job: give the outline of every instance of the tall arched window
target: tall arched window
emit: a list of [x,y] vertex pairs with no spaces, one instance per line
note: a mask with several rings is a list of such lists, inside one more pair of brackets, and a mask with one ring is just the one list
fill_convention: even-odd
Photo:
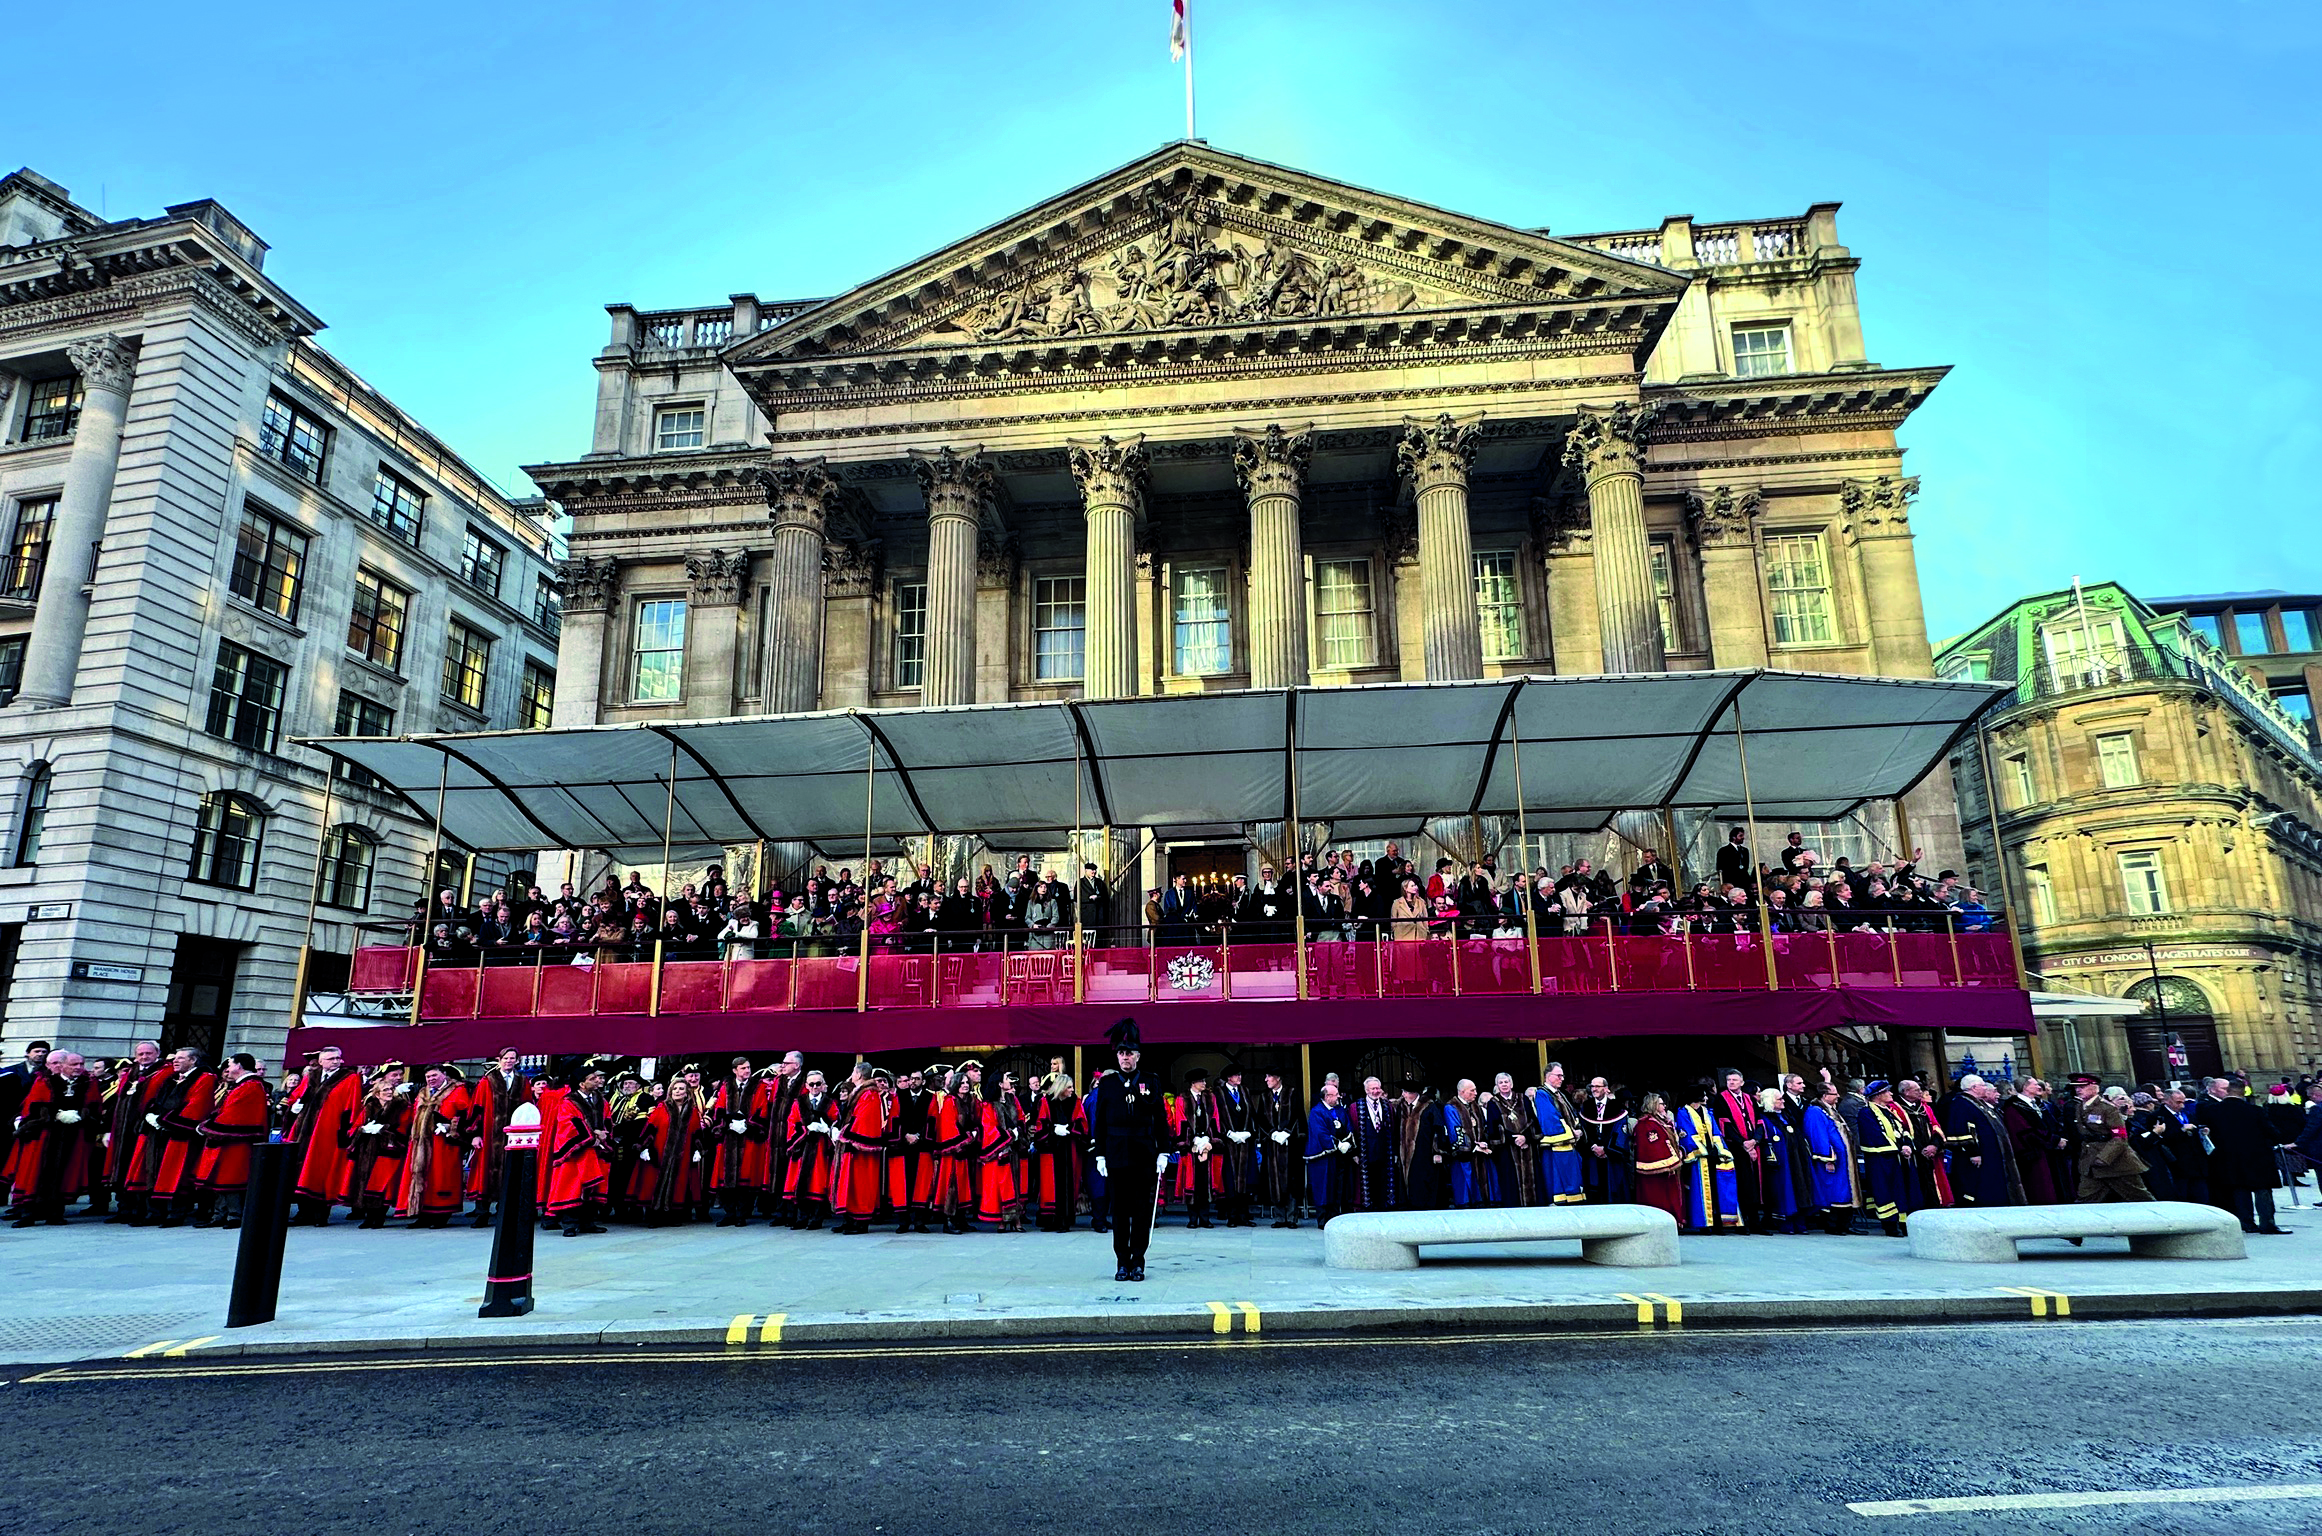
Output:
[[33,765],[26,779],[12,863],[18,867],[32,866],[38,862],[51,786],[51,770],[47,762]]
[[197,882],[247,891],[255,888],[263,813],[255,802],[226,790],[205,795],[200,807],[188,876]]
[[361,827],[342,823],[326,832],[321,860],[319,898],[325,905],[358,910],[368,909],[377,839]]

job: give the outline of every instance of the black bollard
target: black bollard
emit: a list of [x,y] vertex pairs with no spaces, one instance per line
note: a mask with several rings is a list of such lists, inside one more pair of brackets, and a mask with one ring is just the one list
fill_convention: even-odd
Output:
[[252,1166],[244,1197],[244,1207],[226,1326],[234,1329],[275,1320],[293,1191],[295,1157],[301,1149],[291,1144],[272,1141],[251,1146]]
[[537,1201],[534,1165],[540,1133],[538,1110],[529,1104],[519,1105],[508,1127],[500,1210],[488,1266],[485,1299],[479,1310],[479,1318],[524,1316],[533,1309],[532,1283]]

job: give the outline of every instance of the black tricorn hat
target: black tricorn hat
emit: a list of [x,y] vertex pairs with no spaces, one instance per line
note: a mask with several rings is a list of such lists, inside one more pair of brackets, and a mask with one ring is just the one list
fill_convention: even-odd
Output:
[[1107,1031],[1108,1039],[1116,1051],[1141,1051],[1141,1036],[1138,1024],[1134,1018],[1124,1016]]
[[1187,1080],[1188,1085],[1197,1084],[1207,1084],[1210,1080],[1210,1073],[1204,1068],[1194,1068],[1188,1073]]

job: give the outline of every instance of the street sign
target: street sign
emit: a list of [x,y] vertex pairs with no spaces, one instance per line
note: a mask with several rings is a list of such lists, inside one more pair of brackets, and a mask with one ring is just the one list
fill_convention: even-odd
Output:
[[71,978],[79,980],[131,983],[142,983],[144,972],[143,967],[82,961],[74,961],[71,966]]
[[68,902],[61,902],[34,905],[28,908],[27,921],[58,920],[69,919],[72,912],[72,905]]

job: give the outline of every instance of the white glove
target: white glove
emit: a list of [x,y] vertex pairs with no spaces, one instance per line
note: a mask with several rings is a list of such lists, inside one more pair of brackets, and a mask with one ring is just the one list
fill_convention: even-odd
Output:
[[1205,1136],[1198,1136],[1193,1140],[1192,1147],[1196,1155],[1205,1157],[1212,1151],[1212,1144],[1209,1138]]
[[1099,1177],[1109,1177],[1107,1161],[1104,1157],[1100,1156],[1095,1160],[1095,1170]]
[[819,1120],[808,1125],[807,1130],[816,1134],[824,1134],[829,1132],[832,1128],[827,1122]]
[[1228,1139],[1237,1145],[1244,1144],[1252,1140],[1253,1133],[1246,1131],[1228,1131]]
[[730,1133],[738,1135],[747,1133],[747,1121],[740,1119],[733,1119],[728,1122]]
[[1282,1130],[1276,1130],[1270,1134],[1270,1139],[1278,1145],[1287,1146],[1290,1140],[1289,1132]]
[[144,1122],[149,1128],[160,1129],[160,1120],[156,1114],[149,1113],[144,1116]]
[[107,1148],[111,1146],[113,1137],[111,1133],[107,1132],[100,1137],[100,1145]]
[[303,1106],[303,1099],[293,1100],[289,1108],[291,1115],[296,1116],[302,1112]]
[[406,1082],[398,1085],[395,1091],[397,1096],[409,1095],[413,1090],[413,1084]]
[[1052,1125],[1053,1134],[1060,1138],[1069,1138],[1073,1131],[1069,1124],[1059,1122]]
[[55,1119],[57,1123],[67,1125],[78,1124],[82,1118],[79,1112],[66,1110],[57,1112]]
[[1156,1174],[1166,1173],[1169,1163],[1169,1156],[1166,1152],[1157,1156],[1156,1163]]
[[650,1148],[641,1148],[639,1152],[639,1161],[643,1163],[650,1163],[652,1159]]
[[434,1128],[435,1134],[449,1138],[457,1136],[457,1128],[453,1126],[440,1124]]
[[691,1161],[697,1163],[702,1162],[702,1155],[698,1150],[692,1154]]
[[360,1128],[362,1133],[368,1135],[377,1135],[384,1129],[383,1124],[375,1120],[365,1122]]
[[835,1141],[839,1139],[842,1135],[841,1128],[835,1125],[831,1125],[826,1127],[827,1134]]
[[1343,1154],[1351,1152],[1352,1143],[1350,1138],[1341,1138],[1336,1143],[1336,1152]]

